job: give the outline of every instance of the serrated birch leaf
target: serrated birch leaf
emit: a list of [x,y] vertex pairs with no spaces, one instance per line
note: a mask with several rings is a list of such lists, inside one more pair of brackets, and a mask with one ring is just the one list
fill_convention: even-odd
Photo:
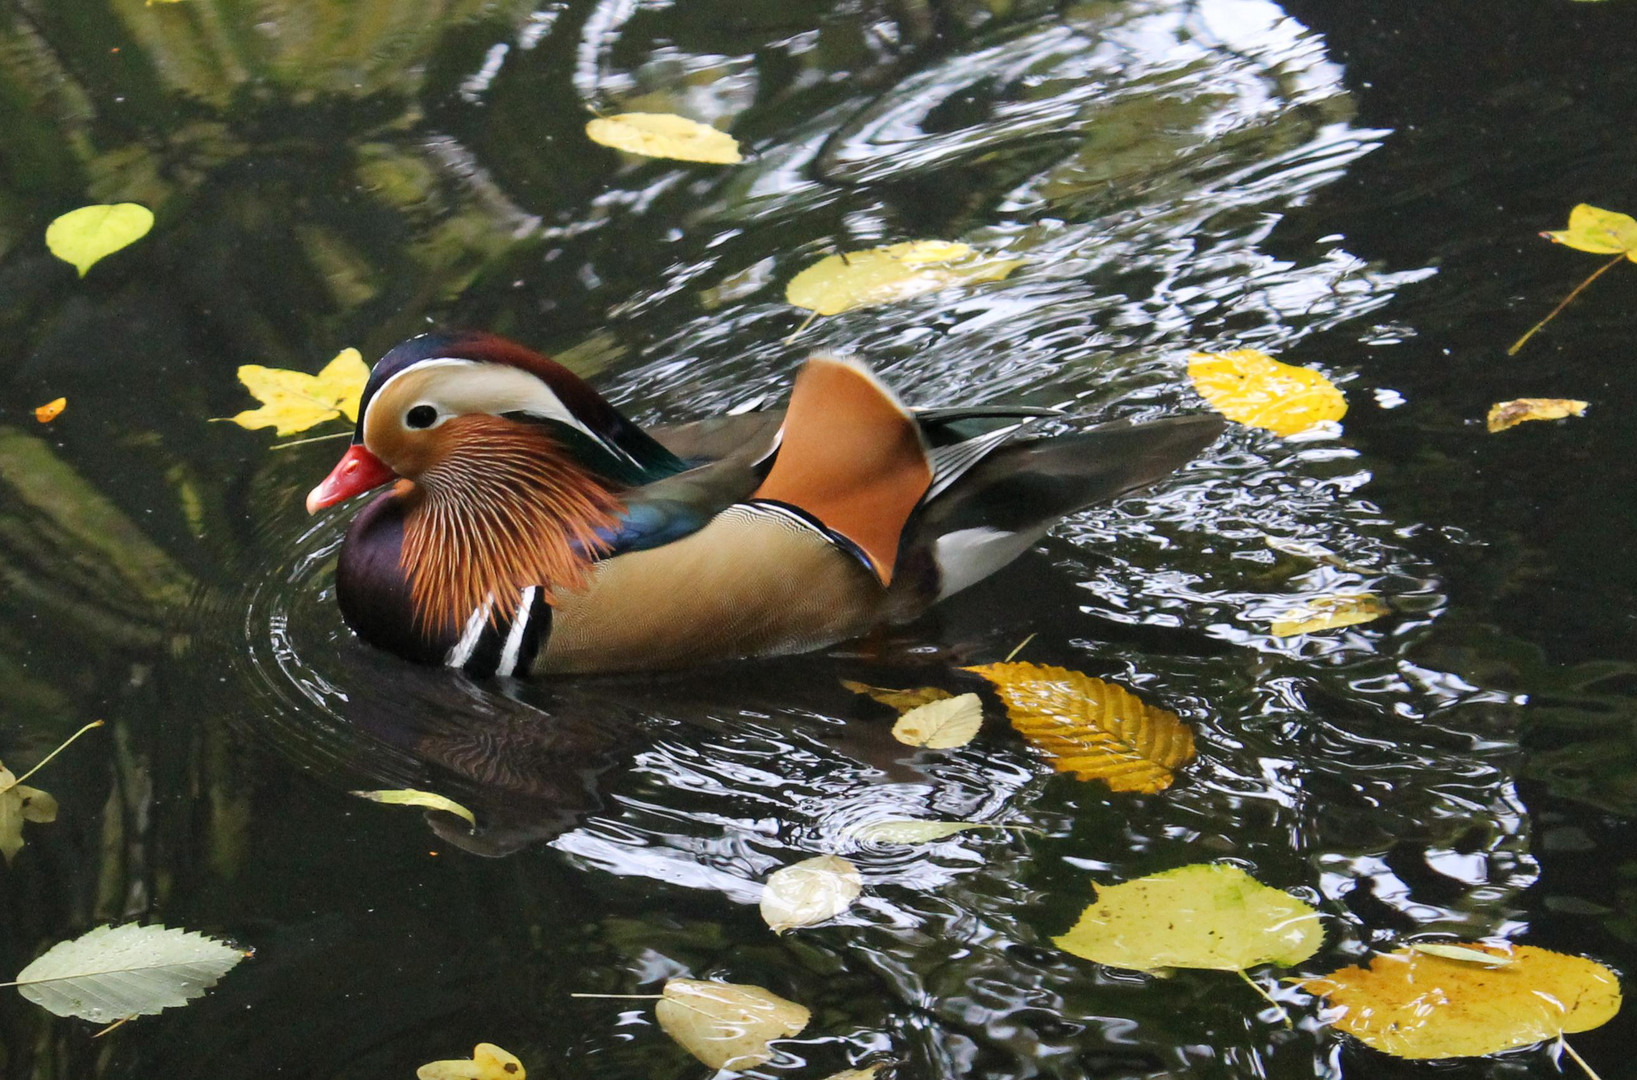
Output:
[[898,302],[951,286],[1001,280],[1024,261],[983,256],[966,244],[946,241],[911,241],[860,251],[831,255],[800,271],[786,286],[786,300],[793,305],[826,317],[857,308]]
[[1193,353],[1187,370],[1195,389],[1210,406],[1228,419],[1285,436],[1299,434],[1322,422],[1341,420],[1347,409],[1345,397],[1322,373],[1312,369],[1285,364],[1258,350],[1245,349],[1219,353]]
[[1564,419],[1573,416],[1583,416],[1590,402],[1572,399],[1521,398],[1495,404],[1491,407],[1486,419],[1487,430],[1491,433],[1502,431],[1527,421],[1543,421]]
[[1566,230],[1542,232],[1542,236],[1555,242],[1582,251],[1599,254],[1621,254],[1637,262],[1637,220],[1628,215],[1595,207],[1588,204],[1579,204],[1571,209]]
[[420,1066],[416,1073],[418,1080],[526,1080],[526,1069],[515,1055],[492,1043],[480,1043],[474,1049],[471,1059],[458,1059],[435,1061]]
[[945,699],[936,700],[910,709],[901,715],[892,728],[893,738],[906,745],[936,749],[945,749],[963,746],[975,737],[982,725],[982,703],[978,695],[969,693]]
[[1305,610],[1289,612],[1285,619],[1273,621],[1269,633],[1282,638],[1369,622],[1388,614],[1391,609],[1379,598],[1369,594],[1358,594],[1317,598],[1309,602]]
[[841,680],[841,685],[853,693],[869,697],[879,703],[902,712],[934,701],[945,700],[955,697],[950,692],[937,687],[923,687],[899,690],[874,686],[851,680]]
[[777,933],[793,928],[817,925],[845,911],[861,895],[862,879],[857,867],[847,860],[832,854],[812,858],[784,867],[770,875],[764,887],[760,902],[760,912],[765,922]]
[[1102,780],[1113,790],[1155,793],[1172,785],[1175,770],[1194,759],[1194,735],[1175,713],[1148,705],[1122,687],[1059,667],[1012,661],[967,668],[993,683],[1007,710],[1012,725],[1032,745],[1044,752],[1056,770],[1071,773],[1081,780]]
[[463,818],[475,829],[477,824],[474,813],[457,802],[439,794],[415,789],[352,791],[353,795],[375,802],[392,805],[403,805],[443,811]]
[[58,1016],[75,1016],[100,1024],[131,1016],[153,1014],[200,996],[247,955],[237,948],[198,933],[155,925],[99,926],[77,939],[57,944],[18,973],[16,985],[23,996]]
[[128,246],[148,233],[154,222],[154,214],[145,207],[133,202],[82,207],[59,216],[46,228],[45,239],[48,248],[58,258],[75,266],[82,278],[97,261]]
[[1057,946],[1074,955],[1110,966],[1146,971],[1174,967],[1239,971],[1268,962],[1290,967],[1315,953],[1324,940],[1318,914],[1311,906],[1283,891],[1263,885],[1242,870],[1227,864],[1194,864],[1108,887],[1093,885],[1095,899],[1068,933],[1053,939]]
[[625,113],[607,117],[598,117],[588,122],[585,129],[588,138],[601,145],[641,156],[715,164],[735,164],[743,160],[736,141],[730,134],[678,115],[655,113]]
[[23,828],[25,822],[46,823],[54,821],[57,815],[58,807],[54,798],[42,790],[16,783],[16,775],[0,764],[0,855],[8,866],[24,845]]
[[1502,966],[1490,966],[1429,954],[1424,946],[1374,956],[1369,965],[1344,968],[1321,978],[1291,980],[1341,1011],[1330,1023],[1378,1050],[1403,1058],[1424,1059],[1486,1055],[1601,1026],[1616,1015],[1621,1005],[1620,981],[1613,971],[1594,961],[1530,946],[1499,947],[1473,943],[1463,947],[1510,960]]
[[274,427],[276,435],[283,436],[304,431],[322,422],[341,416],[356,422],[361,395],[370,371],[356,348],[341,350],[317,375],[256,365],[242,365],[237,372],[240,381],[263,405],[256,409],[242,411],[229,419],[247,429]]
[[714,1069],[732,1068],[738,1070],[750,1069],[773,1058],[770,1042],[798,1034],[810,1020],[809,1010],[757,986],[675,978],[667,981],[655,1011],[661,1029],[703,1063]]
[[1024,827],[979,822],[903,819],[871,822],[854,826],[846,831],[847,836],[860,842],[880,844],[917,844],[945,838],[969,830],[1005,830],[1020,829]]

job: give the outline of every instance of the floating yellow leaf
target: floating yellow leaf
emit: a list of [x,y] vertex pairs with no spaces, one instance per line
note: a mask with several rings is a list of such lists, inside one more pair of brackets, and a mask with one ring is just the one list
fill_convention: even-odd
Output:
[[862,881],[858,868],[847,860],[831,854],[801,861],[774,872],[765,884],[760,903],[760,912],[765,922],[777,933],[793,928],[817,925],[846,910],[861,895]]
[[67,402],[66,397],[60,397],[34,409],[35,419],[40,423],[48,423],[60,416],[66,407]]
[[1617,976],[1605,966],[1586,959],[1531,946],[1503,947],[1472,943],[1463,947],[1510,961],[1495,967],[1429,954],[1424,946],[1375,956],[1368,967],[1348,967],[1321,978],[1296,980],[1304,989],[1323,996],[1342,1013],[1332,1024],[1378,1050],[1404,1058],[1440,1058],[1484,1055],[1598,1027],[1613,1017],[1621,1006],[1621,992]]
[[655,113],[626,113],[613,116],[595,118],[586,124],[586,134],[592,141],[611,148],[644,156],[716,164],[735,164],[742,160],[736,139],[724,132],[681,116]]
[[25,822],[48,823],[55,820],[58,809],[56,802],[48,793],[19,783],[11,771],[0,764],[0,854],[8,865],[24,845],[23,826]]
[[475,829],[477,824],[474,814],[462,805],[444,796],[435,793],[413,789],[392,790],[365,790],[351,791],[353,795],[383,804],[413,806],[442,811],[456,815],[464,819]]
[[1283,891],[1263,885],[1242,870],[1227,864],[1195,864],[1107,887],[1093,886],[1095,899],[1068,933],[1053,939],[1059,947],[1074,955],[1110,966],[1144,971],[1174,967],[1240,971],[1266,962],[1287,966],[1304,961],[1318,949],[1324,937],[1318,914],[1311,906]]
[[898,690],[874,686],[850,680],[841,680],[841,685],[853,693],[867,696],[880,703],[903,712],[934,701],[950,699],[956,695],[936,687],[926,687]]
[[230,419],[248,430],[274,426],[278,436],[301,432],[319,423],[341,416],[356,422],[360,398],[370,372],[356,348],[341,350],[317,375],[256,365],[243,365],[238,370],[238,378],[263,405],[257,409],[243,411]]
[[1271,623],[1270,632],[1275,636],[1288,637],[1368,622],[1390,613],[1390,609],[1381,599],[1369,594],[1356,594],[1316,598],[1308,603],[1306,610],[1290,612],[1285,619]]
[[881,1065],[873,1065],[858,1069],[849,1069],[832,1075],[826,1080],[873,1080],[876,1075],[882,1067]]
[[1606,210],[1585,204],[1577,204],[1570,212],[1568,226],[1565,230],[1541,232],[1541,236],[1574,249],[1599,254],[1621,254],[1637,262],[1637,219],[1625,214]]
[[862,823],[846,830],[846,835],[857,841],[879,844],[915,844],[946,838],[966,830],[1013,830],[1033,832],[1041,831],[1022,826],[964,821],[946,821],[900,819]]
[[148,233],[154,222],[154,215],[145,207],[131,202],[82,207],[59,216],[46,228],[45,241],[50,251],[59,258],[75,266],[80,276],[84,277],[90,267],[103,258],[128,246]]
[[1259,351],[1246,349],[1219,353],[1192,353],[1187,370],[1196,390],[1210,406],[1231,420],[1288,437],[1305,431],[1322,422],[1341,420],[1347,409],[1345,397],[1325,376],[1316,370],[1284,364]]
[[420,1066],[416,1073],[418,1080],[526,1080],[526,1069],[515,1055],[492,1043],[480,1043],[474,1049],[471,1059],[459,1059],[436,1061]]
[[937,749],[955,748],[970,742],[980,730],[982,722],[982,704],[977,695],[971,693],[932,701],[912,708],[902,714],[892,729],[893,738],[907,745]]
[[788,303],[827,316],[862,307],[892,303],[952,286],[1004,279],[1024,260],[984,257],[965,244],[945,241],[911,241],[872,249],[829,256],[798,273],[787,285],[786,296]]
[[1505,966],[1514,962],[1510,948],[1501,951],[1488,951],[1474,946],[1443,943],[1426,943],[1416,942],[1407,946],[1412,950],[1461,962],[1482,964],[1486,966]]
[[714,1069],[730,1068],[742,1071],[772,1059],[771,1040],[797,1035],[809,1023],[810,1011],[757,986],[674,978],[665,983],[661,1000],[656,1007],[656,1016],[662,1029],[703,1063]]
[[1172,712],[1148,705],[1121,687],[1064,668],[1013,661],[967,668],[992,682],[1007,709],[1012,724],[1030,743],[1046,753],[1057,771],[1071,772],[1082,780],[1103,780],[1113,791],[1158,792],[1170,786],[1176,769],[1194,759],[1193,732]]
[[1496,404],[1491,407],[1487,416],[1487,429],[1492,433],[1501,431],[1527,421],[1557,420],[1573,416],[1582,416],[1590,402],[1571,399],[1522,398]]

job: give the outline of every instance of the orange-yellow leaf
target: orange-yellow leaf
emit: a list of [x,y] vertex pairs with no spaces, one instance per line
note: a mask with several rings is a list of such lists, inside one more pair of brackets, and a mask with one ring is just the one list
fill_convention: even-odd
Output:
[[1543,237],[1578,250],[1600,254],[1623,254],[1629,259],[1637,262],[1637,220],[1628,215],[1579,203],[1571,210],[1567,229],[1540,233]]
[[1331,1023],[1374,1048],[1399,1057],[1424,1059],[1485,1055],[1600,1026],[1620,1011],[1621,993],[1617,976],[1601,963],[1540,948],[1466,943],[1463,947],[1497,956],[1497,967],[1427,953],[1424,949],[1408,948],[1374,957],[1369,966],[1347,967],[1320,978],[1296,980],[1305,990],[1321,995],[1342,1011]]
[[230,419],[246,429],[274,427],[279,437],[300,432],[341,415],[355,422],[362,392],[370,372],[357,349],[349,348],[341,351],[316,375],[258,365],[243,365],[238,370],[238,377],[252,395],[264,403],[260,408],[240,412]]
[[1173,713],[1147,704],[1119,686],[1059,667],[1012,661],[967,668],[992,682],[1006,707],[1011,723],[1029,742],[1047,754],[1055,770],[1074,773],[1081,780],[1103,780],[1112,790],[1154,793],[1171,786],[1175,770],[1194,758],[1193,732]]
[[37,421],[41,423],[48,423],[62,414],[67,404],[66,397],[60,397],[34,409],[34,414]]
[[874,686],[850,680],[841,680],[841,685],[853,693],[867,696],[879,703],[903,712],[934,701],[950,699],[956,695],[936,687],[926,687],[898,690]]
[[480,1043],[474,1049],[472,1058],[436,1061],[420,1066],[416,1073],[418,1080],[526,1080],[526,1069],[515,1055],[492,1043]]
[[1231,420],[1286,436],[1299,434],[1322,422],[1340,420],[1347,410],[1345,396],[1322,374],[1316,370],[1284,364],[1259,351],[1246,349],[1219,353],[1194,353],[1190,358],[1188,372],[1196,390],[1210,406]]
[[1554,420],[1583,415],[1590,402],[1571,399],[1522,398],[1496,404],[1491,407],[1487,417],[1487,430],[1492,433],[1504,430],[1526,421]]
[[1288,637],[1368,622],[1390,613],[1390,608],[1378,598],[1369,594],[1357,594],[1316,598],[1308,603],[1306,610],[1289,612],[1286,618],[1272,623],[1269,631],[1275,636]]

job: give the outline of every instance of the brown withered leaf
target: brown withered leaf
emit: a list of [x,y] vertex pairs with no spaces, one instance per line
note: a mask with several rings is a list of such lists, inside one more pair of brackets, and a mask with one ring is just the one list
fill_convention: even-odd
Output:
[[1539,421],[1563,419],[1572,416],[1582,416],[1590,403],[1585,401],[1569,399],[1521,398],[1494,404],[1487,415],[1487,428],[1490,433],[1502,431],[1527,421]]

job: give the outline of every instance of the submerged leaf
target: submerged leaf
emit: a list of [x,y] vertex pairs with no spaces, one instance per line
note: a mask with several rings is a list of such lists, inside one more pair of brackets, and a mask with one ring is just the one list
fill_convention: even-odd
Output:
[[474,1049],[471,1059],[457,1059],[436,1061],[419,1066],[416,1073],[418,1080],[526,1080],[526,1069],[515,1055],[492,1043],[480,1043]]
[[1527,421],[1557,420],[1573,416],[1582,416],[1589,406],[1589,402],[1571,399],[1522,398],[1494,404],[1487,415],[1487,430],[1492,433],[1502,431]]
[[45,239],[49,250],[60,259],[75,266],[80,276],[84,277],[90,267],[103,258],[126,247],[147,234],[154,223],[154,215],[145,207],[133,202],[82,207],[59,216],[46,228]]
[[760,903],[760,912],[765,922],[776,932],[781,933],[787,929],[817,925],[846,910],[861,895],[862,879],[857,867],[847,860],[832,854],[803,860],[774,872],[765,884]]
[[893,738],[906,745],[936,749],[948,749],[965,745],[977,735],[982,723],[982,703],[977,695],[970,693],[934,701],[912,708],[902,714],[892,728]]
[[20,972],[15,981],[23,996],[58,1016],[76,1016],[100,1024],[131,1016],[154,1014],[165,1008],[182,1005],[205,992],[247,955],[236,948],[201,934],[159,925],[99,926],[77,939],[55,945]]
[[1064,668],[1013,661],[968,668],[994,684],[1013,725],[1029,743],[1047,754],[1054,768],[1085,780],[1103,780],[1115,791],[1157,792],[1171,786],[1175,770],[1194,758],[1193,732],[1173,713],[1145,703],[1121,687]]
[[681,116],[657,113],[626,113],[607,117],[597,117],[586,124],[586,134],[594,143],[642,156],[716,164],[735,164],[742,160],[737,141],[727,133]]
[[59,397],[35,409],[34,414],[38,423],[48,423],[60,416],[66,407],[67,402],[66,397]]
[[0,856],[9,865],[19,850],[24,846],[23,828],[24,822],[49,823],[56,819],[58,807],[54,798],[42,790],[19,784],[11,771],[0,764]]
[[1347,967],[1320,978],[1294,980],[1306,990],[1324,997],[1341,1012],[1331,1023],[1378,1050],[1401,1057],[1422,1059],[1485,1055],[1600,1026],[1618,1013],[1622,995],[1616,973],[1593,961],[1531,946],[1502,947],[1473,943],[1462,948],[1492,955],[1500,966],[1492,966],[1430,954],[1426,945],[1375,956],[1368,966]]
[[1391,609],[1379,598],[1368,593],[1317,598],[1309,602],[1306,610],[1289,612],[1285,619],[1274,621],[1269,630],[1274,636],[1287,637],[1369,622],[1391,613]]
[[447,812],[463,818],[475,829],[477,824],[474,814],[464,806],[440,794],[414,789],[392,790],[363,790],[351,791],[353,795],[375,802],[392,805],[408,805]]
[[879,703],[903,712],[934,701],[947,700],[955,696],[948,691],[932,686],[899,690],[874,686],[851,680],[841,680],[841,685],[851,692],[869,697]]
[[1297,435],[1324,421],[1338,421],[1346,414],[1346,397],[1321,373],[1312,369],[1284,364],[1257,350],[1245,349],[1219,353],[1194,353],[1190,358],[1188,372],[1195,389],[1208,404],[1229,419],[1283,436]]
[[665,983],[661,1000],[656,1007],[656,1016],[662,1029],[703,1063],[714,1069],[732,1068],[738,1070],[749,1069],[772,1059],[771,1040],[797,1035],[811,1019],[809,1010],[757,986],[674,978]]
[[1637,262],[1637,219],[1625,214],[1603,209],[1582,203],[1572,208],[1566,230],[1541,232],[1542,237],[1575,249],[1595,254],[1623,254],[1629,259]]
[[344,415],[348,420],[356,421],[362,391],[369,377],[369,369],[356,348],[341,350],[317,375],[256,365],[243,365],[238,370],[238,377],[254,397],[264,403],[260,408],[240,412],[230,419],[248,430],[275,426],[277,436],[283,436],[304,431],[319,423]]
[[963,243],[943,241],[911,241],[871,249],[828,256],[798,273],[787,285],[786,300],[793,305],[827,316],[858,308],[896,302],[948,287],[1003,279],[1024,261],[986,257]]
[[1267,962],[1287,966],[1303,961],[1318,949],[1324,938],[1318,914],[1311,906],[1283,891],[1263,885],[1242,870],[1227,864],[1193,864],[1108,887],[1093,886],[1095,899],[1070,931],[1053,941],[1070,954],[1110,966],[1140,970],[1179,967],[1239,971]]

